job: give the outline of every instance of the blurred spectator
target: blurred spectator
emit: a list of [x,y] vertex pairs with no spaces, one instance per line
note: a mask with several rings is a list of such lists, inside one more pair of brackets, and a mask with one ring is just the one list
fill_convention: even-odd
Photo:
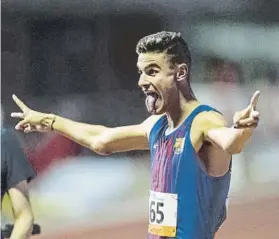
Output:
[[[28,146],[25,147],[25,152],[30,162],[35,169],[38,174],[40,174],[47,170],[51,164],[55,162],[62,161],[70,157],[71,158],[80,154],[82,149],[82,147],[74,142],[60,135],[54,133],[50,133],[40,138],[36,137]],[[81,120],[83,112],[83,108],[78,105],[79,102],[71,99],[67,99],[62,100],[55,106],[54,111],[73,119],[79,119]]]
[[5,193],[8,193],[11,203],[14,216],[14,226],[10,239],[22,239],[29,238],[30,233],[32,232],[33,224],[34,219],[32,210],[29,199],[28,182],[36,175],[25,157],[17,139],[14,133],[10,130],[5,129],[1,128],[1,203]]
[[60,135],[55,135],[51,138],[49,139],[44,143],[46,144],[41,144],[39,145],[33,149],[27,149],[26,152],[28,158],[29,158],[30,162],[36,170],[37,173],[41,173],[44,171],[55,161],[55,162],[66,159],[66,158],[75,156],[79,154],[81,150],[81,147],[75,143]]

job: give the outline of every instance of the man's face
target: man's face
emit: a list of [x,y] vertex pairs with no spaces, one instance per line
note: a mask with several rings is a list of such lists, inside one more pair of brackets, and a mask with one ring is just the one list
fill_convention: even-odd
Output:
[[176,72],[175,67],[170,67],[172,66],[168,59],[167,54],[163,53],[142,53],[138,55],[138,60],[137,64],[139,71],[140,76],[138,84],[146,95],[146,106],[149,113],[154,114],[160,114],[164,113],[172,106],[174,101],[177,97]]

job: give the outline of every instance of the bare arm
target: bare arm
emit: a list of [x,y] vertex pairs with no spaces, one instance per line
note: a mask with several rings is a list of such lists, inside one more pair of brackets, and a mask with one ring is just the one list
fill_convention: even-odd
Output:
[[241,152],[244,148],[246,143],[249,139],[258,123],[259,119],[259,112],[255,111],[256,106],[257,102],[260,92],[258,90],[253,96],[250,103],[248,107],[241,111],[237,112],[234,117],[234,126],[228,128],[224,119],[219,113],[215,112],[206,112],[202,120],[201,121],[201,125],[204,137],[204,140],[211,142],[230,154],[236,154]]
[[249,128],[245,129],[237,129],[233,127],[227,127],[223,116],[216,112],[206,112],[206,121],[205,119],[202,125],[204,140],[209,142],[217,146],[223,150],[230,154],[236,154],[241,152],[245,146],[246,143],[250,137],[254,129]]
[[149,148],[148,139],[149,133],[154,124],[160,116],[151,116],[142,123],[141,124],[111,128],[100,125],[95,125],[80,123],[58,116],[51,114],[45,114],[30,109],[21,101],[15,96],[12,97],[23,112],[24,113],[12,113],[12,117],[22,118],[23,120],[18,123],[16,127],[17,130],[23,130],[25,133],[35,131],[44,132],[52,129],[66,137],[102,155],[107,155],[113,153],[134,150],[144,150]]
[[12,207],[14,212],[15,219],[14,226],[10,239],[26,239],[30,237],[32,231],[34,219],[28,196],[28,190],[27,181],[25,180],[17,184],[16,186],[9,189],[8,193],[11,200]]
[[154,116],[150,117],[141,124],[126,126],[111,128],[100,125],[93,125],[75,122],[74,121],[57,116],[53,125],[53,129],[57,132],[67,137],[84,146],[89,148],[97,153],[105,155],[113,153],[134,150],[144,150],[149,149],[148,139],[148,135],[153,125],[156,121],[158,117]]

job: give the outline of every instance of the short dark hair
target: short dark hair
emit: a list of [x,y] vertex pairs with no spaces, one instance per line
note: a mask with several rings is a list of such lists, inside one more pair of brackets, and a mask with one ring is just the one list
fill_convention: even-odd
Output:
[[170,58],[171,63],[175,64],[176,63],[180,64],[185,62],[190,69],[191,61],[191,54],[188,45],[182,37],[181,38],[181,33],[177,32],[173,32],[163,31],[157,33],[146,36],[139,40],[137,44],[136,49],[137,54],[144,53],[160,53],[164,52],[168,54]]

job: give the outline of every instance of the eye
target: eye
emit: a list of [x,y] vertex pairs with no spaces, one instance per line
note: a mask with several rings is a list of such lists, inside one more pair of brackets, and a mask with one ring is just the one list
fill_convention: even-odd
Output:
[[141,75],[142,73],[142,71],[138,70],[138,74]]
[[151,76],[155,76],[158,72],[157,70],[153,69],[149,69],[147,72],[147,74]]

